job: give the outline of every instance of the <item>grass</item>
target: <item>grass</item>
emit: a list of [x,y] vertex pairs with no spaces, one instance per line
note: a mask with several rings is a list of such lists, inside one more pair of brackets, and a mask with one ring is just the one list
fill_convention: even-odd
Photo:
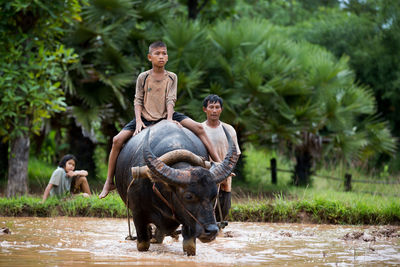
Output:
[[53,172],[56,168],[57,167],[50,164],[42,161],[41,161],[33,157],[30,157],[28,167],[28,184],[31,191],[35,191],[43,189],[46,187],[49,180]]
[[[333,166],[326,165],[316,171],[311,178],[311,187],[318,191],[323,191],[328,190],[340,192],[345,191],[344,184],[344,179],[345,173],[352,174],[352,192],[375,195],[380,195],[400,197],[400,179],[396,177],[390,177],[382,174],[382,178],[372,178],[360,169],[356,168],[345,168],[341,164]],[[255,148],[251,145],[247,145],[244,153],[246,162],[244,168],[245,175],[246,179],[245,183],[236,183],[237,186],[244,186],[253,193],[270,192],[268,193],[285,192],[289,192],[292,184],[292,173],[284,172],[278,172],[277,185],[271,184],[271,172],[266,168],[270,167],[270,160],[274,157],[277,161],[277,168],[285,170],[294,170],[294,162],[288,160],[275,152]],[[393,184],[380,184],[357,182],[360,180],[385,182],[394,181],[398,183]],[[342,180],[327,179],[320,176],[336,177]]]
[[[283,195],[277,195],[273,198],[258,198],[248,195],[247,199],[243,196],[239,198],[235,195],[229,217],[230,221],[277,222],[329,223],[334,224],[370,224],[374,225],[385,224],[400,225],[400,203],[397,198],[392,197],[374,196],[373,197],[359,194],[330,191],[321,192],[313,189],[294,189],[287,197]],[[41,217],[64,216],[103,217],[126,218],[126,207],[117,193],[111,193],[106,199],[100,200],[96,195],[86,198],[80,196],[68,197],[63,199],[49,198],[45,203],[41,203],[41,197],[25,196],[18,198],[0,198],[0,215],[5,216],[36,216]]]
[[115,217],[122,218],[126,216],[126,207],[117,193],[112,193],[104,200],[100,200],[96,194],[86,198],[80,195],[75,196],[71,196],[61,199],[53,197],[48,198],[44,203],[41,203],[41,198],[34,196],[24,196],[17,198],[0,198],[0,214],[3,216],[33,216],[42,217],[65,216],[101,217]]
[[370,224],[374,225],[385,224],[392,224],[396,225],[400,224],[400,203],[396,197],[374,196],[348,192],[339,192],[327,190],[323,191],[312,189],[304,189],[292,188],[286,196],[282,194],[277,195],[273,198],[255,198],[251,196],[243,197],[235,196],[230,215],[230,220],[235,221],[279,222],[295,222],[318,223],[343,224]]

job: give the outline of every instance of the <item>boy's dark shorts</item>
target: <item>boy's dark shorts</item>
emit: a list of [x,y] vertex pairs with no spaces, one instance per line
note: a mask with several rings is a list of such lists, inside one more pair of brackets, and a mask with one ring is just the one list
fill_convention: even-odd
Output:
[[[183,114],[178,112],[174,112],[173,115],[172,119],[178,122],[180,122],[185,119],[189,118],[189,117]],[[135,131],[136,127],[136,119],[131,120],[128,124],[124,126],[123,130]],[[162,119],[155,121],[149,121],[145,119],[142,116],[142,122],[143,122],[145,126],[147,126],[155,124],[164,119]]]

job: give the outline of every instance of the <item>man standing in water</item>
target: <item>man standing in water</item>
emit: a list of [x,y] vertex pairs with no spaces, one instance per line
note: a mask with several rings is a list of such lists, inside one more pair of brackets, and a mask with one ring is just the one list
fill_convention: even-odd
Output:
[[[226,127],[225,128],[231,136],[234,143],[236,147],[238,155],[242,154],[241,153],[238,143],[235,129],[230,125],[220,121],[220,116],[223,110],[223,99],[216,95],[209,95],[204,99],[203,104],[203,110],[206,114],[207,118],[202,124],[206,133],[210,140],[219,158],[224,159],[229,149],[228,141],[222,126]],[[221,207],[222,215],[221,219],[220,213],[218,208],[216,214],[217,221],[223,221],[228,214],[231,206],[231,189],[232,177],[235,174],[231,174],[229,177],[220,184],[219,199]]]

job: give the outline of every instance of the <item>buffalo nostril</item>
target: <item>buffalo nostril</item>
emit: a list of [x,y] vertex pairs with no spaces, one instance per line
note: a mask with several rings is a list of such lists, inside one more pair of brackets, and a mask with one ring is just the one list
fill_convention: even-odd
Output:
[[216,235],[218,233],[219,229],[217,225],[215,224],[208,224],[210,225],[206,225],[205,229],[205,233],[208,235]]

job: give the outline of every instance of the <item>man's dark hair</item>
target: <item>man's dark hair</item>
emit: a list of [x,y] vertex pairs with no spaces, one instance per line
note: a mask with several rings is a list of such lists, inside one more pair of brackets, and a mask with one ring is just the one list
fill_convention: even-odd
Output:
[[164,47],[167,48],[166,44],[164,42],[160,41],[156,41],[156,42],[151,43],[149,47],[149,54],[151,54],[151,51],[156,48]]
[[218,95],[212,94],[210,95],[209,95],[204,99],[203,103],[203,107],[206,108],[207,108],[208,104],[211,103],[217,103],[217,101],[220,105],[222,109],[223,105],[223,102],[222,97],[221,99]]
[[75,161],[75,165],[77,162],[77,160],[75,156],[71,154],[66,154],[68,155],[63,156],[61,160],[60,161],[58,166],[64,168],[65,168],[66,162],[72,159]]

